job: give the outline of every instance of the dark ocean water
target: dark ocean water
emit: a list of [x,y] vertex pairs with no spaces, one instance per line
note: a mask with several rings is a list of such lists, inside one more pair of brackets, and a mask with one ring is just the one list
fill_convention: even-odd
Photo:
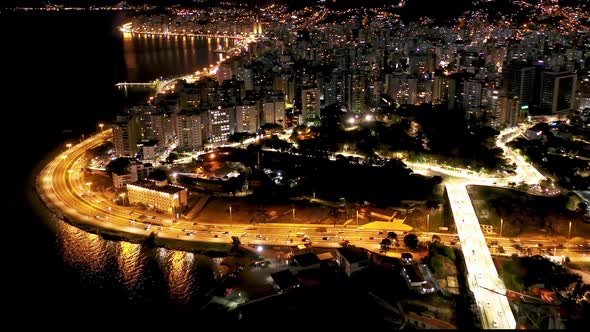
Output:
[[[195,71],[217,60],[215,54],[209,51],[217,46],[216,40],[190,39],[125,38],[115,27],[126,19],[124,13],[102,12],[30,13],[0,13],[0,64],[3,125],[5,191],[3,208],[3,262],[0,301],[7,310],[0,311],[0,318],[17,319],[23,326],[54,323],[61,326],[82,321],[90,327],[96,324],[114,325],[119,318],[132,325],[153,326],[155,317],[169,317],[167,327],[184,322],[184,317],[201,307],[206,298],[205,294],[214,286],[218,260],[191,253],[162,249],[152,249],[121,241],[109,241],[56,220],[41,204],[32,187],[35,173],[49,153],[69,140],[79,139],[81,134],[96,130],[98,122],[109,121],[129,101],[113,84],[124,81],[147,81],[160,76],[168,76]],[[145,91],[130,95],[139,98],[145,98]]]

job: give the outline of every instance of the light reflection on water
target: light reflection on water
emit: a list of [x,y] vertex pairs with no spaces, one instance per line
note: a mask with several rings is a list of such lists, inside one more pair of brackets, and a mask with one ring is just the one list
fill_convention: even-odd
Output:
[[96,234],[89,233],[72,226],[64,222],[59,221],[57,227],[57,236],[58,246],[65,261],[73,265],[77,265],[82,270],[92,273],[97,273],[103,270],[108,252],[106,249],[106,241]]
[[127,82],[139,82],[148,81],[161,76],[174,76],[194,72],[208,66],[218,60],[219,56],[212,51],[220,46],[226,49],[235,46],[235,40],[226,38],[212,38],[152,35],[135,34],[125,33],[122,39],[125,63],[127,71]]
[[70,268],[78,272],[81,278],[91,285],[102,287],[108,286],[122,291],[124,297],[134,303],[154,300],[185,304],[190,303],[200,303],[204,301],[204,297],[215,285],[215,280],[218,276],[219,264],[221,260],[194,253],[160,248],[148,248],[138,244],[121,241],[107,240],[98,235],[86,232],[62,221],[56,221],[56,240],[64,261]]
[[192,273],[192,265],[194,261],[194,255],[191,253],[176,251],[172,251],[168,253],[166,265],[168,274],[168,286],[171,299],[181,302],[187,302],[191,299],[192,287],[194,280]]
[[120,271],[122,281],[127,288],[131,289],[135,288],[139,278],[140,278],[144,267],[143,262],[145,258],[141,251],[141,245],[122,241],[112,243],[118,243],[117,261]]

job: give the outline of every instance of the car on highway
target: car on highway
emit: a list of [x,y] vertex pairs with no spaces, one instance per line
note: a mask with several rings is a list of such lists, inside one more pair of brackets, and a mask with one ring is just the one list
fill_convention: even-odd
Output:
[[331,238],[329,236],[325,236],[321,239],[325,240],[329,240]]
[[213,238],[214,237],[215,238],[219,238],[219,235],[218,234],[214,234]]
[[187,232],[186,235],[189,236],[194,236],[195,235],[195,231],[189,231],[191,232]]
[[257,261],[253,263],[252,266],[263,268],[265,268],[269,266],[270,264],[270,262],[268,261]]
[[248,235],[248,233],[246,232],[244,233],[243,233],[239,236],[242,237],[247,237]]

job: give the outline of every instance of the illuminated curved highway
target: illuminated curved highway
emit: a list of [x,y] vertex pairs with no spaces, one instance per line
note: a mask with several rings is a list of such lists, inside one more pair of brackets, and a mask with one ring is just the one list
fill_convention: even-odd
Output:
[[[127,234],[139,235],[146,237],[153,233],[160,239],[172,239],[190,242],[230,243],[229,235],[238,235],[242,242],[251,245],[289,245],[302,244],[304,239],[296,234],[305,232],[315,247],[339,247],[342,240],[348,240],[352,244],[374,251],[379,251],[381,236],[377,235],[378,231],[310,224],[275,224],[253,225],[221,223],[205,224],[182,220],[174,221],[161,215],[119,206],[91,192],[91,184],[85,183],[82,169],[85,164],[85,151],[112,139],[112,130],[106,130],[66,150],[53,159],[40,173],[37,183],[39,194],[49,207],[55,209],[75,223],[83,223],[97,228],[108,229]],[[434,171],[453,176],[456,180],[446,180],[446,187],[467,267],[469,287],[474,294],[481,316],[483,328],[515,329],[516,323],[505,294],[506,289],[495,268],[488,247],[466,189],[466,185],[474,184],[493,185],[504,185],[508,181],[525,181],[530,184],[537,182],[543,178],[537,170],[505,146],[504,142],[518,134],[516,130],[503,131],[498,141],[498,146],[502,147],[506,155],[517,163],[517,175],[507,178],[492,178],[464,170],[443,168],[436,165],[415,164],[409,163],[411,168],[419,172]]]
[[[180,219],[174,222],[172,218],[146,211],[136,210],[130,207],[122,207],[90,191],[90,185],[84,179],[82,169],[85,164],[85,151],[98,146],[112,138],[112,130],[106,130],[102,133],[95,135],[59,154],[43,169],[37,179],[37,186],[39,194],[45,203],[55,212],[66,217],[74,223],[89,225],[96,229],[107,229],[123,233],[147,237],[153,232],[161,239],[183,240],[189,242],[204,242],[229,244],[231,235],[239,235],[243,243],[254,245],[293,245],[305,243],[297,233],[305,233],[315,247],[339,247],[342,240],[347,240],[356,245],[374,251],[380,248],[379,243],[383,236],[378,237],[378,231],[316,224],[274,224],[270,223],[262,225],[231,224],[224,220],[219,223],[204,224]],[[323,227],[327,231],[319,231]]]

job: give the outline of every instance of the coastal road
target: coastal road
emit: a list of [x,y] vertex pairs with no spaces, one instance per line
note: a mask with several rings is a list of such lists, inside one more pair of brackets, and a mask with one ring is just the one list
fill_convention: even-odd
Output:
[[[222,223],[204,224],[180,219],[176,220],[168,216],[117,205],[92,191],[92,183],[85,181],[83,171],[86,150],[99,146],[112,138],[112,130],[106,130],[67,149],[54,158],[41,172],[38,178],[39,194],[46,203],[60,214],[75,221],[84,223],[97,228],[104,228],[125,233],[147,236],[154,232],[159,238],[218,243],[228,243],[232,235],[242,237],[243,242],[264,245],[295,245],[304,243],[302,234],[306,234],[314,246],[337,247],[344,239],[351,243],[372,250],[378,250],[380,241],[385,236],[374,230],[360,230],[349,227],[333,227],[329,225],[318,225],[268,224],[258,225]],[[319,227],[326,228],[326,232],[320,232]]]
[[[40,197],[51,207],[57,208],[66,217],[100,228],[105,228],[125,233],[147,236],[154,232],[159,238],[218,243],[229,243],[232,235],[241,236],[242,242],[253,245],[295,245],[304,243],[303,238],[299,233],[306,233],[315,247],[339,247],[342,240],[347,240],[352,244],[374,251],[378,251],[380,240],[386,236],[378,231],[323,225],[266,224],[262,225],[232,224],[203,224],[180,219],[176,221],[164,215],[146,211],[138,211],[128,207],[121,207],[92,192],[92,184],[85,182],[82,171],[86,150],[93,148],[112,138],[112,130],[106,130],[66,150],[53,159],[42,171],[38,178],[38,186]],[[446,187],[462,248],[467,262],[469,287],[474,293],[481,313],[483,328],[515,328],[515,321],[505,295],[505,288],[497,273],[474,210],[466,190],[466,185],[473,184],[493,185],[499,179],[480,176],[468,171],[450,170],[455,178],[461,175],[463,179],[447,181]],[[426,170],[442,171],[435,165],[425,165]],[[517,173],[518,178],[524,178],[531,173]],[[320,232],[317,227],[326,227],[327,232]],[[421,236],[426,241],[431,234]],[[519,171],[531,165],[525,162],[528,166],[519,167]],[[403,234],[397,234],[401,242]],[[417,168],[422,166],[412,165]]]

